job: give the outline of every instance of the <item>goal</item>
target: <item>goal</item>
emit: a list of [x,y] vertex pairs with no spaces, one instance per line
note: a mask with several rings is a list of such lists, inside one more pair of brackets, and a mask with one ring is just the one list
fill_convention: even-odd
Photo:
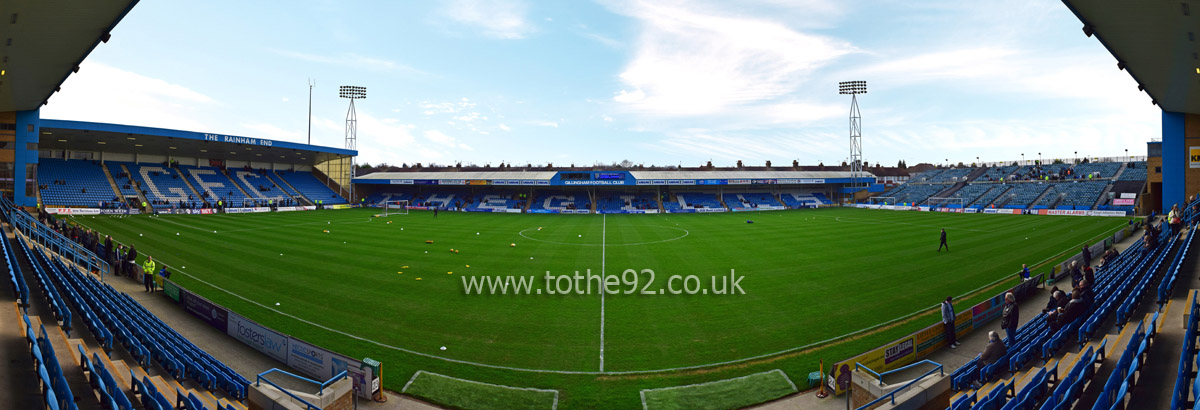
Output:
[[408,215],[408,209],[409,201],[405,200],[389,200],[384,202],[382,216],[397,215]]
[[931,208],[965,208],[964,198],[958,197],[929,197],[926,202]]
[[886,197],[876,196],[868,198],[870,204],[891,205],[896,205],[896,197]]

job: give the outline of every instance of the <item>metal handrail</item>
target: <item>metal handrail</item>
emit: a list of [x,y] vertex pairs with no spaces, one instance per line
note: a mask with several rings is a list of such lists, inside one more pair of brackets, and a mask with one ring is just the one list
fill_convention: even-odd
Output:
[[27,213],[11,204],[6,197],[0,200],[0,210],[13,226],[38,242],[48,246],[53,245],[52,249],[61,254],[70,257],[75,264],[86,265],[89,269],[94,268],[100,272],[102,281],[112,268],[94,253],[46,226]]
[[348,376],[348,372],[344,370],[334,376],[325,382],[320,382],[301,376],[293,374],[277,368],[274,368],[257,375],[257,380],[266,380],[271,382],[263,377],[272,373],[280,373],[302,381],[305,381],[316,385],[319,387],[318,396],[323,395],[323,390],[334,382],[342,379]]
[[880,385],[882,385],[882,375],[878,373],[866,366],[856,361],[855,366],[855,371],[861,370],[865,370],[875,376],[879,382]]
[[882,375],[893,373],[902,370],[921,364],[929,363],[937,367],[924,373],[917,378],[912,380],[900,387],[864,405],[857,408],[856,410],[868,409],[886,398],[890,399],[891,404],[895,405],[895,395],[937,371],[942,376],[944,376],[944,368],[941,364],[927,360],[923,361],[911,364],[901,368],[886,372],[881,375],[862,365],[856,362],[856,370],[859,368],[865,369],[878,377],[882,386]]
[[270,385],[294,399],[304,404],[306,410],[322,410],[321,408],[314,405],[299,397],[268,379],[263,378],[261,374],[256,381],[256,386],[258,386],[261,381],[264,381]]

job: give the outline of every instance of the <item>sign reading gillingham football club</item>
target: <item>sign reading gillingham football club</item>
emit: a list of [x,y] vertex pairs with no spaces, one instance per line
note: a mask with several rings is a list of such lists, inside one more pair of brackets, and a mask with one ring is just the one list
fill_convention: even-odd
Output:
[[273,142],[274,141],[249,137],[241,137],[235,136],[205,133],[203,135],[205,140],[211,142],[237,143],[242,144],[265,146],[272,146]]
[[1200,168],[1200,147],[1189,147],[1189,168]]

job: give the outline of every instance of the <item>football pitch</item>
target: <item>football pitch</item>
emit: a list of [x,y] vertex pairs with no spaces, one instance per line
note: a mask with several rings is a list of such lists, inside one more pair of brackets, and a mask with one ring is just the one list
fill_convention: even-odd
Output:
[[[267,326],[353,357],[370,357],[384,362],[384,387],[398,392],[417,370],[499,385],[558,390],[558,408],[640,408],[639,390],[705,382],[780,369],[799,385],[823,358],[828,365],[933,323],[932,313],[861,335],[856,332],[928,309],[949,295],[967,295],[986,286],[1014,282],[1022,262],[1043,273],[1052,262],[1127,225],[1124,218],[958,214],[837,209],[711,214],[609,215],[559,215],[423,212],[374,218],[379,210],[354,210],[225,215],[104,216],[67,218],[109,235],[170,266],[173,282]],[[997,287],[958,301],[958,310],[999,291]],[[951,251],[936,252],[940,228],[947,230]],[[529,284],[500,291],[491,280]],[[437,392],[423,395],[438,402]]]

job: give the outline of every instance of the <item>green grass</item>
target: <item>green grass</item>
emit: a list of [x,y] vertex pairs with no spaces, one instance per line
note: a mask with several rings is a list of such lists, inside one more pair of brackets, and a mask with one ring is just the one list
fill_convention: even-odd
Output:
[[[795,349],[927,309],[948,295],[958,296],[999,280],[1014,281],[1021,264],[1052,260],[1125,226],[1123,218],[987,215],[830,209],[822,210],[715,214],[623,215],[568,215],[445,213],[370,218],[376,211],[358,210],[236,215],[74,218],[175,268],[172,280],[255,321],[351,356],[377,358],[385,363],[384,387],[397,391],[418,369],[495,384],[560,390],[560,408],[628,408],[640,406],[639,390],[720,380],[780,368],[794,380],[803,380],[821,358],[829,365],[933,323],[933,312],[855,340],[803,351]],[[705,285],[736,270],[744,295],[617,294],[604,296],[605,372],[645,371],[706,365],[766,355],[763,359],[695,370],[638,374],[563,374],[528,372],[456,363],[385,348],[308,325],[200,282],[208,282],[259,303],[338,330],[424,354],[496,366],[575,372],[599,371],[601,297],[597,295],[465,295],[462,276],[538,275],[550,274],[601,273],[633,281],[625,269],[654,269],[653,291],[666,287],[670,275],[697,275]],[[935,252],[941,227],[947,230],[952,252]],[[958,300],[959,310],[993,295]],[[649,276],[639,275],[639,291]]]
[[484,410],[505,410],[517,408],[526,409],[554,409],[557,404],[557,392],[552,390],[535,390],[475,382],[427,372],[418,372],[404,388],[402,392],[436,403],[457,408]]
[[798,391],[796,387],[781,370],[769,371],[736,378],[694,385],[642,391],[647,410],[715,410],[736,409],[776,399]]

